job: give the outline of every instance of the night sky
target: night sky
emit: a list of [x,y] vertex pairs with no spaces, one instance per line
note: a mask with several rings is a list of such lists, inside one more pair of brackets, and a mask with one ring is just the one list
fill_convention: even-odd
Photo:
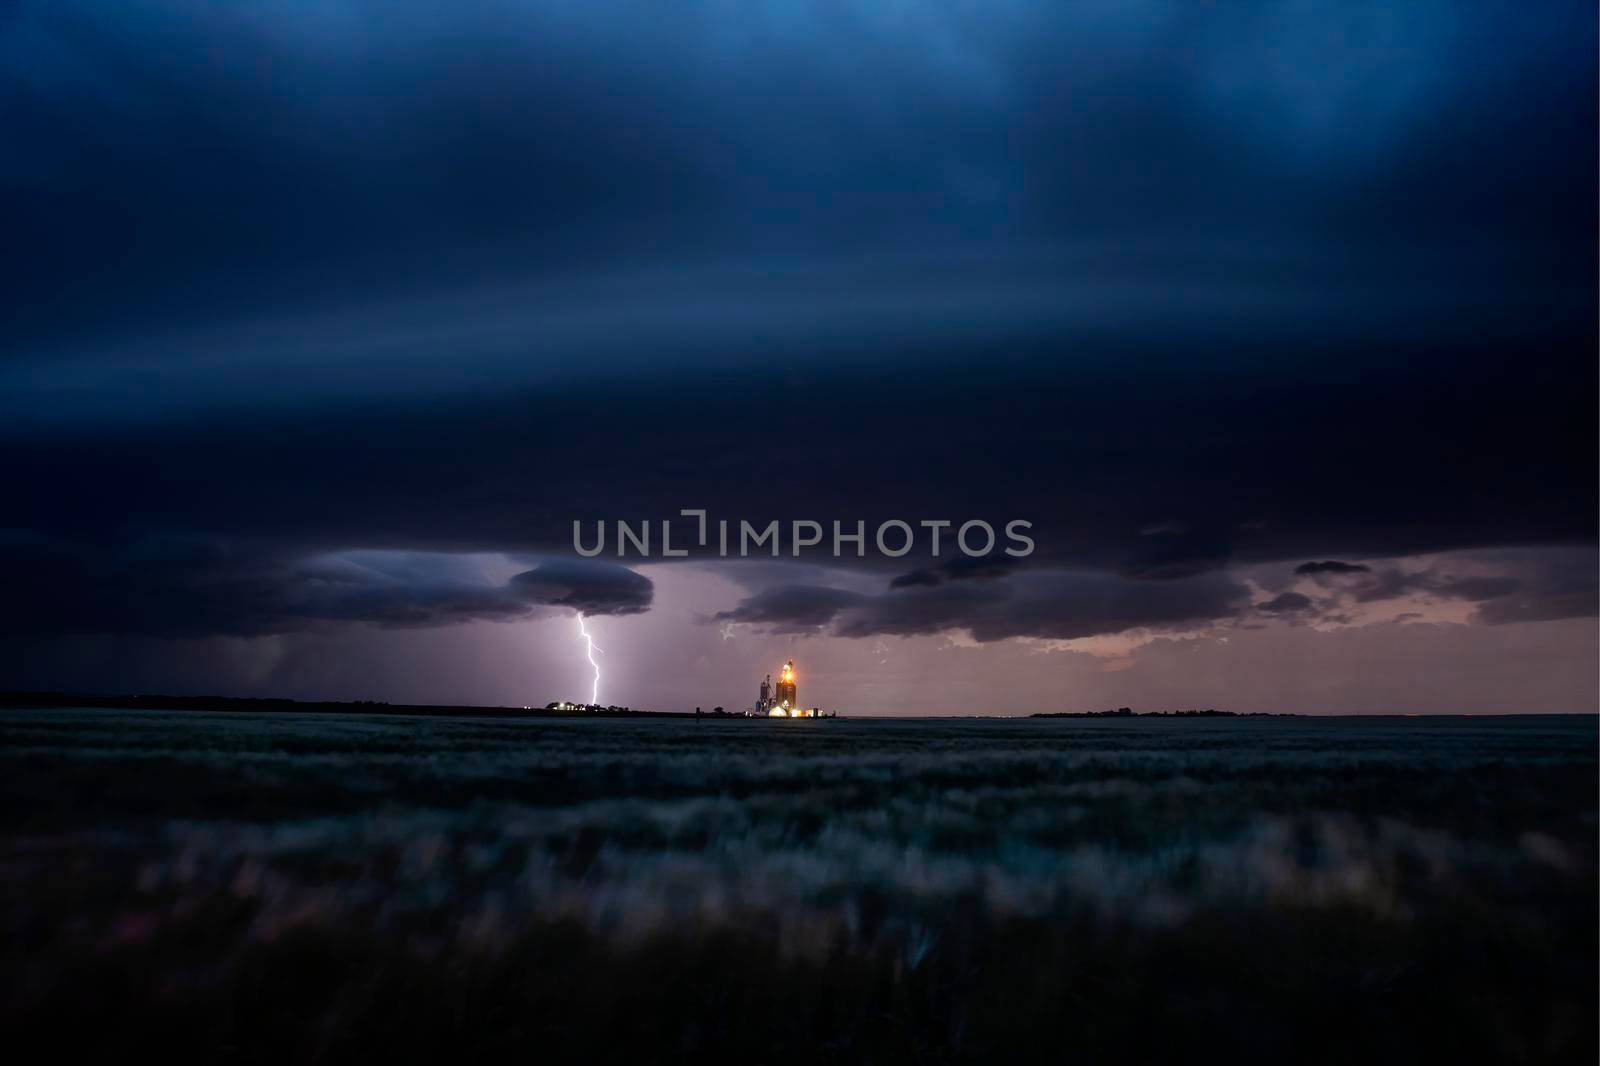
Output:
[[[783,657],[799,663],[801,703],[866,715],[1201,707],[1302,713],[1596,710],[1596,29],[1593,3],[1301,3],[647,0],[259,0],[250,3],[0,0],[0,590],[0,688],[523,704],[589,696],[578,610],[603,648],[601,701],[665,710],[746,706]],[[576,557],[571,523],[680,519],[680,507],[758,523],[945,519],[1031,522],[1032,556],[880,555],[749,560]]]

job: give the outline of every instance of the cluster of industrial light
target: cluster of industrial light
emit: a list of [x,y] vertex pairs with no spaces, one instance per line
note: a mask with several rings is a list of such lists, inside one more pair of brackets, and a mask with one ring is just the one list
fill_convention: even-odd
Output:
[[[796,674],[794,668],[793,660],[789,660],[785,665],[780,668],[777,687],[778,699],[767,711],[768,717],[793,718],[818,717],[818,708],[805,709],[797,706]],[[761,691],[763,703],[767,699],[768,691],[764,682]]]

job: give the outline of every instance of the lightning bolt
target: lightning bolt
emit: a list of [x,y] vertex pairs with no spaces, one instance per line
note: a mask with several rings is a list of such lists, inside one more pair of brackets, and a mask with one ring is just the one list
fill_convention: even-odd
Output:
[[593,638],[586,628],[583,615],[579,612],[577,619],[580,635],[586,645],[586,654],[588,661],[594,672],[591,693],[590,706],[598,705],[598,688],[600,681],[600,669],[593,655],[598,652],[603,654],[603,650],[594,644]]

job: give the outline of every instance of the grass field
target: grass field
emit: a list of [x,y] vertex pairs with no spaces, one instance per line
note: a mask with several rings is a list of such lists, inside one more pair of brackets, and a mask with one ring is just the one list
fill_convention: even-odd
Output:
[[1597,994],[1596,718],[917,721],[512,721],[353,716],[27,710],[0,712],[0,868],[5,1028],[12,1039],[43,1039],[62,1056],[151,1054],[178,1061],[548,1061],[941,1062],[959,1061],[1594,1062]]

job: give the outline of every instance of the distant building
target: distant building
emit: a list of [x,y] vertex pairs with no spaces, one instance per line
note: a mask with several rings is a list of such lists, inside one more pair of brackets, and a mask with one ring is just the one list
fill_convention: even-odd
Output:
[[791,658],[783,667],[776,686],[775,696],[778,702],[790,708],[798,708],[797,689],[794,668],[794,663]]
[[760,687],[761,695],[756,708],[756,714],[769,717],[798,718],[810,718],[819,716],[818,708],[803,708],[798,705],[797,678],[794,662],[791,658],[781,669],[775,687],[771,682],[771,674],[764,679]]

